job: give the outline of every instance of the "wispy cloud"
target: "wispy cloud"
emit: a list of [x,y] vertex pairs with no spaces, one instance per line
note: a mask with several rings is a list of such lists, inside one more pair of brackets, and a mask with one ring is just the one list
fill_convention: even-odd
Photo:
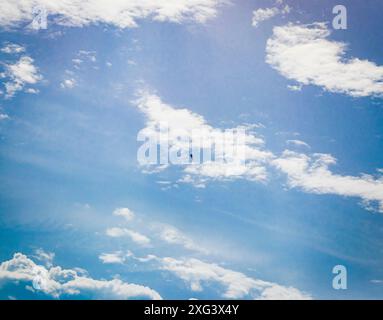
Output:
[[[118,208],[113,211],[113,215],[123,218],[127,222],[129,223],[129,228],[119,227],[111,227],[106,229],[106,235],[114,238],[129,237],[134,242],[142,246],[146,246],[152,243],[151,239],[155,239],[153,242],[164,242],[168,244],[179,246],[190,251],[206,254],[210,252],[200,244],[195,243],[189,236],[179,229],[172,225],[155,221],[151,221],[149,224],[147,221],[143,221],[141,217],[136,217],[132,210],[125,207],[123,208]],[[112,260],[118,256],[121,257],[122,252],[116,252],[116,255],[104,257],[106,258],[110,257]],[[150,238],[147,236],[144,234],[150,234]]]
[[114,228],[108,228],[106,231],[106,235],[117,238],[122,237],[128,237],[134,242],[140,245],[146,246],[147,245],[151,242],[149,238],[139,232],[126,228],[112,227]]
[[270,19],[278,15],[285,14],[289,13],[291,9],[288,5],[282,6],[282,2],[278,2],[276,6],[268,8],[260,8],[253,11],[252,24],[253,27],[258,27],[258,25],[262,22]]
[[301,140],[296,139],[286,140],[287,145],[291,145],[294,146],[310,148],[310,146],[305,142]]
[[33,257],[42,262],[48,267],[52,267],[53,266],[53,262],[55,255],[55,253],[51,252],[47,252],[45,251],[41,248],[35,250],[35,254]]
[[153,229],[158,231],[158,235],[160,239],[170,244],[180,245],[186,249],[206,254],[208,254],[208,250],[199,244],[195,243],[191,238],[186,235],[180,230],[173,226],[168,224],[158,223],[153,225]]
[[117,252],[107,253],[103,253],[99,255],[99,258],[103,263],[108,264],[121,264],[125,262],[126,260],[127,255],[125,254],[121,251],[115,251]]
[[25,52],[25,47],[14,43],[9,43],[4,46],[4,47],[0,49],[1,52],[9,54],[15,54]]
[[[201,244],[197,244],[191,237],[187,236],[181,231],[174,226],[162,223],[151,223],[152,236],[155,240],[150,248],[151,252],[145,256],[141,257],[136,256],[130,251],[123,252],[121,250],[108,253],[103,253],[99,255],[99,259],[105,264],[130,264],[129,260],[132,259],[139,263],[146,264],[150,264],[150,270],[156,270],[167,271],[184,281],[189,286],[192,291],[203,291],[205,286],[209,286],[211,288],[214,284],[218,284],[220,294],[223,298],[236,299],[246,298],[259,299],[311,299],[311,295],[304,293],[293,287],[286,287],[278,284],[249,277],[242,273],[223,267],[216,263],[208,262],[195,258],[196,254],[208,256],[209,252]],[[157,240],[161,240],[169,245],[179,245],[188,250],[183,253],[181,258],[175,258],[173,249],[171,256],[167,256],[161,257],[157,255],[158,250],[164,250],[162,243]],[[119,228],[111,228],[106,231],[112,236],[125,236],[126,230]]]

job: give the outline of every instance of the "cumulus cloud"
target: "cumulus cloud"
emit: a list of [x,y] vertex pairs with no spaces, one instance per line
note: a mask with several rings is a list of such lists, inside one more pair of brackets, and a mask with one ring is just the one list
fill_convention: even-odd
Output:
[[309,25],[297,25],[291,23],[285,26],[274,27],[273,32],[273,36],[267,41],[266,54],[266,62],[279,72],[286,78],[294,80],[303,85],[316,85],[328,91],[338,93],[343,93],[355,97],[381,96],[383,92],[383,66],[378,66],[373,62],[356,58],[346,58],[345,55],[347,47],[345,43],[329,40],[331,32],[325,23],[316,23]]
[[110,236],[111,237],[128,237],[134,242],[140,245],[147,245],[150,243],[150,239],[146,236],[136,231],[130,229],[124,228],[115,227],[111,228],[106,229],[106,235]]
[[282,8],[277,6],[269,8],[260,8],[253,11],[252,24],[253,27],[258,27],[259,23],[270,19],[276,16],[281,14],[285,14],[289,13],[291,9],[288,5],[286,5]]
[[22,253],[15,253],[11,260],[5,261],[0,264],[0,282],[11,282],[17,284],[20,282],[33,283],[33,288],[53,297],[58,298],[63,295],[71,295],[88,294],[96,298],[111,299],[123,299],[138,298],[161,299],[159,293],[148,287],[140,285],[127,283],[119,279],[105,280],[98,280],[82,275],[75,269],[63,269],[58,266],[47,268],[37,264]]
[[4,67],[5,71],[0,74],[0,78],[1,77],[6,79],[4,83],[6,95],[5,93],[5,98],[10,98],[14,96],[17,92],[23,90],[26,85],[32,85],[42,80],[42,76],[39,72],[38,68],[33,64],[34,60],[30,57],[25,55],[20,58],[17,62],[13,63],[4,63]]
[[122,217],[127,221],[130,221],[134,219],[135,215],[133,211],[132,211],[128,208],[118,208],[113,211],[113,213],[114,215]]
[[17,27],[27,22],[31,22],[33,18],[33,13],[35,8],[44,8],[48,16],[48,24],[50,23],[67,26],[80,27],[100,23],[109,24],[121,28],[128,28],[137,27],[137,22],[142,19],[150,19],[154,21],[167,21],[177,23],[181,23],[185,21],[193,21],[199,23],[203,23],[217,15],[218,7],[225,3],[225,0],[174,0],[160,1],[156,0],[124,1],[114,1],[113,4],[103,0],[67,0],[61,1],[39,0],[27,0],[23,1],[3,0],[0,15],[0,25],[4,27]]
[[371,203],[378,202],[378,211],[383,212],[383,176],[377,178],[366,174],[359,176],[352,176],[335,174],[329,170],[329,166],[336,163],[336,159],[327,154],[313,154],[312,156],[287,150],[283,152],[282,156],[274,160],[273,163],[278,169],[287,174],[289,186],[300,188],[306,192],[321,194],[332,194],[351,197],[358,197],[362,199],[365,205],[370,205]]

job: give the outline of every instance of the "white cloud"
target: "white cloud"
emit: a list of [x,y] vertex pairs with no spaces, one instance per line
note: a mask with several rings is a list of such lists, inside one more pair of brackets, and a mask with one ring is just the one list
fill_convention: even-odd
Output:
[[2,120],[9,119],[9,116],[6,114],[0,113],[0,122]]
[[301,292],[297,289],[292,287],[286,287],[270,282],[256,279],[246,276],[245,274],[222,267],[214,263],[207,263],[195,258],[181,259],[176,259],[169,257],[157,258],[160,263],[162,269],[171,272],[186,282],[190,285],[191,290],[196,291],[202,291],[204,284],[215,282],[222,286],[224,290],[222,297],[230,299],[242,299],[249,296],[255,299],[293,299],[297,300],[304,299],[311,299],[310,295]]
[[53,252],[47,252],[45,251],[41,248],[35,250],[35,254],[33,257],[42,262],[48,267],[52,267],[53,266],[53,262],[55,255]]
[[25,89],[26,94],[27,93],[34,94],[38,94],[40,91],[38,89],[32,88],[29,88]]
[[297,289],[293,287],[285,287],[280,285],[274,284],[272,284],[272,285],[264,289],[258,299],[261,300],[310,300],[311,296],[307,294],[303,293]]
[[[261,299],[311,299],[310,295],[301,292],[297,289],[292,287],[285,287],[278,284],[249,277],[242,273],[231,270],[214,263],[205,262],[195,258],[184,258],[178,259],[171,257],[159,257],[153,254],[149,254],[143,257],[138,257],[129,251],[125,253],[121,251],[117,251],[109,253],[103,253],[98,257],[103,263],[114,264],[123,264],[128,262],[128,257],[142,263],[150,263],[151,269],[167,271],[172,273],[187,283],[192,291],[202,291],[205,285],[211,287],[212,284],[218,284],[219,290],[223,287],[222,297],[232,299],[248,298]],[[153,237],[165,241],[166,243],[180,245],[187,249],[195,252],[207,254],[208,251],[196,243],[182,232],[173,226],[160,223],[153,223],[151,227]],[[108,228],[107,235],[114,237],[120,237],[129,235],[129,230],[122,228]],[[153,241],[153,248],[155,248],[159,241]]]
[[[264,181],[267,177],[265,164],[269,159],[273,157],[272,153],[263,149],[264,140],[253,132],[254,126],[239,126],[230,129],[234,132],[234,138],[232,141],[225,139],[225,132],[221,129],[210,126],[203,117],[185,108],[176,108],[161,101],[160,97],[141,90],[136,104],[140,111],[144,113],[147,119],[146,126],[141,132],[147,137],[157,137],[163,134],[163,125],[165,124],[168,131],[168,136],[165,141],[169,144],[170,148],[175,147],[179,149],[188,156],[190,151],[190,146],[189,141],[192,141],[193,147],[207,150],[211,145],[214,140],[216,148],[222,148],[213,150],[216,157],[215,161],[210,161],[205,159],[200,163],[193,163],[185,164],[184,169],[185,176],[179,182],[190,182],[202,186],[209,180],[228,180],[241,178],[256,181]],[[236,132],[242,129],[246,131],[243,141],[236,141],[237,137]],[[187,135],[188,141],[182,141],[178,140],[180,132]],[[193,135],[198,132],[198,136]],[[160,166],[156,166],[157,170]]]
[[5,70],[0,76],[7,79],[4,84],[6,93],[5,97],[10,98],[14,96],[16,92],[21,90],[27,85],[35,84],[43,79],[41,75],[40,75],[37,67],[33,65],[34,60],[28,56],[22,56],[18,61],[14,63],[4,64]]
[[203,283],[210,282],[217,282],[224,285],[226,291],[222,294],[225,298],[236,299],[242,298],[250,294],[253,289],[261,290],[265,283],[265,282],[253,279],[246,276],[241,273],[227,269],[213,263],[207,263],[194,258],[184,259],[180,259],[180,260],[168,257],[160,259],[162,269],[172,272],[177,276],[189,284],[192,291],[203,291]]
[[16,284],[20,282],[34,283],[34,287],[46,294],[58,298],[62,295],[67,295],[90,294],[96,298],[111,299],[150,298],[151,299],[161,299],[161,296],[154,290],[148,287],[124,282],[118,279],[108,280],[99,280],[81,275],[74,269],[63,269],[58,266],[48,268],[36,264],[30,259],[22,253],[15,253],[11,260],[5,261],[0,264],[0,282],[12,282]]
[[150,243],[150,239],[146,236],[138,232],[128,229],[124,229],[125,233],[130,237],[132,241],[136,242],[138,244],[142,245],[146,245]]
[[249,298],[253,299],[272,300],[305,300],[312,299],[311,295],[293,287],[286,287],[276,283],[253,278],[241,273],[221,266],[215,263],[206,262],[195,258],[185,258],[161,257],[151,254],[144,257],[136,257],[133,253],[129,252],[126,256],[134,259],[142,263],[150,263],[152,269],[157,270],[168,271],[185,282],[189,286],[191,291],[200,292],[206,287],[212,288],[214,284],[218,285],[216,290],[220,291],[221,296],[226,299],[245,299]]
[[121,251],[115,251],[117,252],[107,253],[101,253],[103,254],[99,255],[99,258],[103,263],[108,264],[122,264],[126,259],[126,255]]
[[331,92],[342,93],[355,97],[377,96],[381,96],[383,92],[383,66],[378,66],[373,62],[356,58],[344,58],[347,47],[345,43],[327,40],[331,33],[326,24],[322,23],[316,23],[309,25],[295,25],[291,23],[285,26],[274,27],[273,31],[273,35],[267,42],[266,55],[266,62],[278,71],[285,77],[296,81],[303,85],[313,84]]
[[64,284],[63,285],[65,292],[72,294],[77,294],[81,293],[88,292],[94,295],[98,298],[105,299],[118,299],[125,300],[133,298],[145,298],[155,300],[160,300],[162,299],[158,292],[148,287],[140,285],[127,283],[119,279],[108,280],[98,280],[86,277],[76,277],[75,279]]
[[302,85],[287,85],[287,88],[292,91],[297,91],[295,92],[300,91],[302,90]]
[[290,8],[287,4],[282,8],[278,7],[266,8],[260,8],[256,10],[253,11],[252,24],[253,27],[257,27],[261,22],[268,20],[280,14],[286,14],[290,12]]
[[[213,180],[227,181],[236,178],[241,178],[252,181],[267,181],[269,168],[273,167],[287,174],[289,185],[293,187],[299,187],[305,192],[321,194],[334,194],[342,196],[357,197],[362,199],[362,206],[371,211],[373,202],[379,202],[379,211],[383,212],[383,178],[376,179],[370,175],[354,176],[335,174],[330,171],[328,166],[336,161],[331,155],[312,154],[312,156],[286,151],[279,157],[263,147],[264,140],[251,132],[246,134],[246,142],[242,146],[245,151],[245,163],[235,162],[219,162],[206,161],[201,164],[186,164],[183,169],[184,175],[178,182],[191,183],[196,187],[204,188],[208,181]],[[155,136],[160,134],[160,125],[167,122],[169,129],[169,145],[171,145],[179,130],[189,130],[198,129],[202,137],[202,141],[208,140],[210,135],[219,134],[220,129],[209,126],[203,117],[187,109],[178,109],[162,102],[157,95],[142,93],[137,105],[147,118],[146,126],[144,130],[147,136]],[[291,144],[309,147],[305,142],[295,139],[287,143]],[[180,147],[188,150],[189,144]]]
[[0,15],[0,25],[4,27],[15,27],[19,26],[23,23],[32,21],[33,15],[33,9],[37,7],[44,7],[49,17],[48,25],[52,23],[60,25],[79,27],[100,23],[109,24],[121,28],[129,28],[137,26],[137,21],[141,19],[150,19],[156,21],[168,21],[176,23],[181,23],[185,21],[194,21],[198,23],[202,23],[216,16],[218,7],[228,1],[222,0],[174,0],[160,1],[156,0],[124,1],[113,1],[113,4],[103,0],[69,0],[61,1],[39,0],[27,0],[21,1],[7,0],[3,0]]
[[147,245],[150,243],[150,239],[146,236],[136,231],[130,229],[124,228],[115,227],[111,228],[106,229],[106,235],[107,235],[111,237],[128,237],[134,242],[140,245]]
[[291,139],[293,140],[288,140],[285,142],[289,145],[294,145],[294,146],[310,148],[310,146],[305,142],[301,140],[295,139]]
[[122,217],[127,221],[130,221],[134,219],[135,215],[133,211],[132,211],[128,208],[118,208],[113,211],[113,213],[114,215]]
[[106,231],[106,235],[112,237],[121,237],[125,236],[125,233],[123,228],[115,227],[111,228],[108,228]]
[[72,62],[76,65],[79,65],[84,61],[78,58],[74,58],[73,60],[72,58]]
[[372,283],[377,284],[382,284],[383,282],[383,280],[374,279],[369,281]]
[[342,196],[354,197],[358,197],[362,199],[366,205],[377,202],[379,206],[378,210],[383,213],[383,177],[374,178],[370,175],[353,176],[334,174],[329,170],[329,166],[336,163],[336,159],[327,154],[313,154],[311,157],[304,154],[286,150],[280,158],[276,159],[272,162],[278,169],[287,174],[289,187],[298,187],[306,192],[320,194],[334,194]]
[[72,89],[78,85],[78,83],[81,83],[81,73],[78,72],[78,70],[87,68],[91,67],[94,69],[100,68],[96,64],[97,59],[96,56],[96,51],[86,50],[79,50],[75,55],[75,56],[72,60],[72,69],[66,69],[62,81],[59,86],[63,89]]
[[155,224],[154,228],[159,230],[159,238],[164,241],[170,244],[174,244],[179,245],[189,250],[200,252],[206,254],[209,252],[201,246],[196,244],[192,239],[185,235],[185,234],[175,227],[170,225],[160,223],[162,224]]
[[[96,52],[95,51],[79,50],[78,54],[76,55],[81,58],[71,60],[76,63],[77,62],[83,62],[83,60],[87,60],[91,62],[96,62],[97,60],[96,56]],[[76,61],[73,61],[74,60]]]
[[25,52],[25,47],[22,46],[17,44],[11,43],[9,43],[4,46],[4,47],[0,49],[1,52],[9,54],[15,54]]
[[[168,224],[156,222],[149,223],[145,220],[142,225],[142,219],[136,219],[134,214],[129,208],[117,208],[113,213],[114,215],[123,217],[128,221],[136,220],[134,224],[135,230],[125,228],[115,227],[109,228],[106,230],[106,234],[111,237],[123,237],[128,236],[135,242],[141,245],[148,245],[151,241],[149,238],[142,234],[142,230],[145,230],[151,234],[151,237],[157,240],[161,240],[169,244],[179,245],[188,250],[194,251],[207,254],[208,250],[197,244],[188,236],[183,232],[174,226]],[[117,255],[120,260],[122,254],[119,250],[114,256],[109,256],[113,260]]]
[[76,80],[74,78],[71,78],[63,80],[60,84],[61,88],[66,89],[66,88],[70,89],[75,87],[76,85]]

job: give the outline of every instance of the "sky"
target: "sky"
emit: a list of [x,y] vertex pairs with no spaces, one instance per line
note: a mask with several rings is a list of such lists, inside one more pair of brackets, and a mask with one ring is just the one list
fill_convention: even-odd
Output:
[[[333,28],[334,8],[339,1],[269,0],[157,0],[107,2],[102,0],[24,1],[0,0],[0,269],[0,299],[383,299],[383,293],[383,123],[383,48],[381,44],[383,3],[376,0],[344,0],[347,20],[346,29]],[[154,138],[161,134],[164,122],[167,126],[169,143],[189,157],[189,147],[177,140],[179,131],[200,133],[204,142],[228,129],[246,131],[240,148],[244,153],[244,163],[237,154],[224,153],[231,161],[211,161],[196,163],[196,152],[190,153],[194,160],[187,163],[145,164],[140,161],[139,150],[145,145],[138,135]],[[347,269],[347,289],[334,290],[332,269],[339,264]],[[156,146],[162,151],[167,143]]]

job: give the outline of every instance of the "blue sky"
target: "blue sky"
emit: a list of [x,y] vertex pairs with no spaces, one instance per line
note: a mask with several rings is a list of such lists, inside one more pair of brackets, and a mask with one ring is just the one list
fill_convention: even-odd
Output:
[[[216,0],[144,1],[139,5],[129,1],[105,7],[99,0],[65,2],[55,5],[44,0],[19,2],[3,0],[0,21],[1,68],[0,123],[0,299],[88,299],[92,298],[235,299],[309,298],[318,299],[381,299],[383,295],[382,251],[383,169],[383,117],[381,97],[383,92],[382,4],[377,1],[347,1],[347,30],[334,30],[332,25],[334,1],[222,1]],[[149,128],[167,118],[172,129],[208,126],[212,131],[255,125],[247,134],[249,138],[260,139],[260,144],[249,145],[251,167],[234,174],[233,167],[178,166],[143,168],[137,161],[138,131]],[[348,290],[333,290],[331,269],[338,264],[346,266],[348,274]],[[35,7],[44,8],[48,15],[47,28],[30,28]]]

